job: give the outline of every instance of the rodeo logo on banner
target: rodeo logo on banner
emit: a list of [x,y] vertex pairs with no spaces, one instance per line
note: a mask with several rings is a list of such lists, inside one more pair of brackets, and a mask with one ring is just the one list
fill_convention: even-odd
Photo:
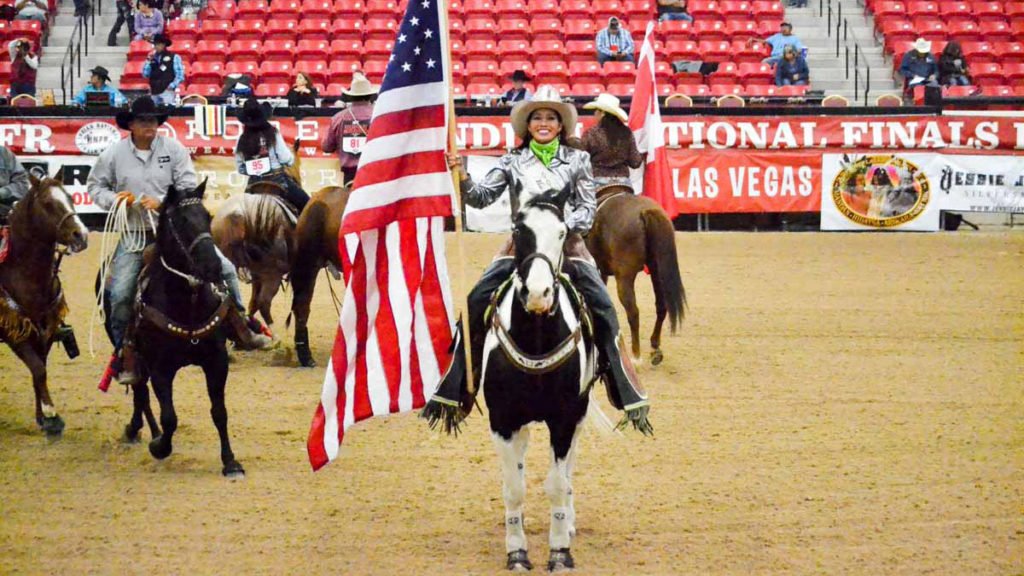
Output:
[[890,155],[824,155],[822,171],[821,229],[826,230],[854,230],[891,229],[929,231],[938,229],[940,209],[935,200],[935,181],[921,163],[925,158],[915,158],[911,155]]

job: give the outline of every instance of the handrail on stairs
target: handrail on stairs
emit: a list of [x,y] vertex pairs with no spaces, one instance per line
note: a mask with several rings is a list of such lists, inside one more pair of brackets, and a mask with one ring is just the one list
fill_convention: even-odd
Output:
[[101,13],[101,0],[93,0],[89,5],[87,13],[75,16],[75,25],[60,64],[61,80],[62,104],[67,105],[70,93],[72,99],[75,93],[75,79],[82,76],[82,58],[89,55],[89,46],[90,38],[96,34],[96,15]]
[[[863,105],[867,106],[871,82],[870,66],[866,56],[858,41],[851,38],[848,21],[842,14],[842,2],[836,0],[836,8],[834,12],[832,5],[833,0],[819,0],[819,17],[826,16],[827,22],[826,31],[831,39],[833,31],[833,16],[835,25],[834,30],[835,34],[836,58],[841,55],[841,43],[845,43],[845,76],[848,81],[851,75],[850,48],[849,43],[853,42],[853,60],[852,73],[854,80],[854,101],[856,102],[863,98]],[[862,95],[859,90],[863,79],[864,90]]]

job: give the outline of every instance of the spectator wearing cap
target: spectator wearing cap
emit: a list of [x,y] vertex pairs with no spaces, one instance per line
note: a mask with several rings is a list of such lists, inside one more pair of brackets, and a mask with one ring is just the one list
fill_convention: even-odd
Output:
[[151,93],[154,101],[158,105],[173,105],[175,101],[175,91],[185,80],[184,66],[179,55],[173,53],[168,50],[172,43],[171,39],[162,33],[156,35],[153,39],[155,50],[145,63],[141,74],[149,80]]
[[361,147],[365,141],[373,114],[374,104],[378,91],[361,72],[354,72],[350,88],[342,91],[341,99],[347,103],[345,108],[333,116],[328,130],[322,143],[322,150],[327,153],[338,153],[345,184],[349,184],[354,180],[360,157]]
[[518,102],[531,100],[532,94],[529,89],[524,84],[530,81],[530,77],[522,70],[515,70],[509,78],[514,86],[505,93],[504,99],[507,104],[512,104]]
[[139,4],[139,10],[135,13],[134,20],[135,32],[134,39],[152,41],[155,36],[164,32],[164,18],[160,10],[153,7],[148,0],[142,0]]
[[905,92],[909,92],[918,86],[937,86],[938,67],[935,58],[931,52],[932,44],[923,38],[918,38],[914,43],[913,48],[903,56],[899,70],[904,80]]
[[763,61],[775,66],[782,58],[784,53],[785,46],[793,46],[797,53],[802,53],[805,47],[797,36],[792,34],[792,25],[787,22],[783,22],[780,26],[780,31],[764,40],[771,48],[771,55]]
[[635,46],[629,32],[622,27],[617,17],[610,17],[606,28],[599,31],[596,37],[597,59],[602,65],[609,61],[633,61]]
[[687,0],[657,0],[657,11],[659,21],[684,21],[693,22],[693,17],[687,11]]
[[19,0],[15,6],[17,13],[14,20],[33,20],[45,23],[48,17],[48,4],[43,0]]
[[112,47],[117,45],[117,37],[123,25],[128,24],[129,40],[135,36],[134,4],[132,0],[116,0],[117,18],[108,35],[107,45]]
[[74,98],[74,102],[83,107],[87,101],[87,94],[92,93],[105,93],[109,94],[110,102],[110,106],[121,106],[125,104],[127,100],[123,94],[116,88],[108,84],[111,81],[108,70],[100,65],[90,71],[90,81]]
[[807,85],[809,82],[809,69],[805,60],[792,45],[784,47],[783,57],[776,66],[776,75],[775,82],[777,86],[802,85]]
[[18,38],[7,44],[12,63],[10,75],[10,94],[12,98],[19,95],[25,94],[35,96],[36,92],[36,84],[37,70],[39,66],[39,58],[32,50],[32,42],[25,38]]

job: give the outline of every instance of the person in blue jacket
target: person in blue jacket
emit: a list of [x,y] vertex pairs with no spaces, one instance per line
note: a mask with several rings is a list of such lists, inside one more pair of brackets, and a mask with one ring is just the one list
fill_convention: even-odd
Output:
[[785,46],[782,58],[776,66],[776,86],[802,85],[809,85],[809,69],[805,60],[796,50],[795,46]]

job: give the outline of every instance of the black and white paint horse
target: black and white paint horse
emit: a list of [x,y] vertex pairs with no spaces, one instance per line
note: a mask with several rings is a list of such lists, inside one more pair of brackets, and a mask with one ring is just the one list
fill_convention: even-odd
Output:
[[563,266],[573,266],[575,262],[564,262],[563,249],[568,230],[560,207],[535,199],[521,208],[514,223],[515,271],[509,282],[495,294],[484,344],[481,377],[494,443],[502,463],[505,510],[507,568],[518,571],[531,569],[523,523],[523,508],[525,497],[525,459],[531,422],[543,422],[550,430],[552,461],[545,485],[551,508],[549,571],[574,568],[569,546],[575,531],[572,478],[577,440],[588,409],[588,396],[595,372],[595,352],[582,301],[561,271]]

